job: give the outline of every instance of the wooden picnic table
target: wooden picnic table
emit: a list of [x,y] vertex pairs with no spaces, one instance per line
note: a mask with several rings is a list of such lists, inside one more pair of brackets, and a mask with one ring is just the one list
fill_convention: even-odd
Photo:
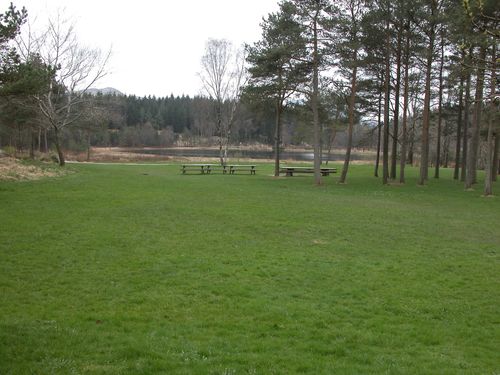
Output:
[[201,172],[201,174],[211,174],[213,167],[217,165],[215,164],[210,164],[204,163],[206,164],[183,164],[181,170],[183,174],[185,174],[190,171],[197,171]]
[[228,165],[224,167],[227,167],[229,171],[229,174],[235,174],[235,172],[240,171],[249,171],[251,175],[255,175],[256,173],[256,165]]
[[202,163],[198,164],[183,164],[181,170],[182,174],[185,174],[190,171],[196,171],[202,174],[210,174],[214,171],[218,170],[222,170],[223,174],[234,174],[239,171],[249,171],[251,175],[256,175],[256,165],[250,165],[246,164],[242,165],[236,165],[232,164],[226,165],[215,164]]
[[[280,173],[285,173],[287,177],[290,177],[294,175],[294,173],[314,173],[314,168],[312,167],[290,166],[281,166],[280,169]],[[325,167],[321,167],[320,172],[322,176],[327,176],[331,173],[335,173],[337,172],[337,168]]]

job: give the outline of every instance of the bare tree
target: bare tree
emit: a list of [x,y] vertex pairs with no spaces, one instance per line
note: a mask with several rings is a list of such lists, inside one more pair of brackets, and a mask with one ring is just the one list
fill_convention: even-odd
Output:
[[40,111],[47,121],[54,132],[54,139],[61,167],[66,163],[61,145],[60,133],[64,128],[73,124],[82,116],[88,96],[86,92],[90,87],[107,74],[105,68],[110,56],[110,51],[104,54],[99,49],[89,48],[81,45],[78,40],[75,29],[75,25],[58,14],[55,18],[49,19],[48,24],[44,32],[37,34],[30,29],[28,35],[23,37],[17,44],[22,53],[23,57],[27,59],[34,55],[38,56],[44,64],[54,70],[54,75],[49,83],[48,88],[44,93],[36,95],[35,99]]
[[224,165],[227,161],[227,151],[235,116],[238,106],[242,88],[245,83],[246,79],[245,58],[243,50],[237,50],[233,47],[232,43],[224,39],[209,39],[206,44],[204,54],[201,61],[202,69],[199,75],[202,82],[203,91],[215,102],[216,133],[218,138],[219,148],[219,154],[221,165]]

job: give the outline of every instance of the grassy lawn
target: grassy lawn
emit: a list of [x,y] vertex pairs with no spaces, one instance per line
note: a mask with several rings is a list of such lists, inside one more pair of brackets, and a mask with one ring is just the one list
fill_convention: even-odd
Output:
[[451,172],[443,170],[441,181],[430,180],[427,187],[416,187],[416,171],[409,169],[407,186],[384,186],[371,175],[373,167],[353,166],[346,186],[336,184],[337,176],[326,177],[324,187],[314,187],[312,175],[277,179],[270,177],[272,166],[260,166],[257,175],[180,175],[178,166],[134,166],[80,165],[67,167],[77,172],[65,176],[31,182],[0,182],[0,374],[474,374],[500,374],[500,198],[481,198],[482,185],[474,192],[465,192],[462,185],[451,180]]

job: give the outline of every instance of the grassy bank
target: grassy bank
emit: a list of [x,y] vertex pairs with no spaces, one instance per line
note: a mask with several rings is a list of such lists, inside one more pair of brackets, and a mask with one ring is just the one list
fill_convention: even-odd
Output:
[[311,176],[274,179],[271,166],[261,166],[256,176],[180,175],[178,166],[139,166],[81,165],[68,167],[77,172],[61,177],[30,182],[0,182],[0,373],[5,374],[142,374],[494,374],[499,373],[498,344],[500,339],[499,312],[500,199],[480,197],[481,191],[467,192],[443,170],[441,181],[431,180],[427,187],[416,187],[415,170],[410,170],[407,186],[384,186],[371,175],[371,167],[354,166],[347,185],[336,185],[337,177],[326,177],[327,185],[314,187]]

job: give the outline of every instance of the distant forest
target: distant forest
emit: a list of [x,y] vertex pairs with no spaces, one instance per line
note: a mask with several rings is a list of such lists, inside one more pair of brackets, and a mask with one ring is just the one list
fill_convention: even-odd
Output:
[[[214,114],[214,100],[206,97],[194,96],[143,97],[98,93],[94,95],[87,94],[87,103],[91,103],[85,112],[72,126],[63,129],[62,140],[64,148],[74,151],[84,151],[88,145],[99,147],[167,147],[176,145],[181,146],[210,146],[216,144],[217,133]],[[275,111],[272,103],[254,103],[243,100],[238,106],[233,125],[233,132],[230,142],[235,145],[256,143],[272,145],[274,141]],[[28,151],[32,144],[36,151],[43,152],[53,144],[52,133],[49,127],[37,127],[35,132],[22,121],[8,122],[9,112],[5,111],[0,114],[0,144]],[[312,130],[308,114],[309,110],[302,103],[297,103],[284,115],[283,144],[288,145],[298,145],[307,146],[312,143]],[[325,142],[332,139],[339,148],[345,145],[346,112],[333,122],[325,124]],[[360,127],[356,134],[356,145],[363,147],[374,146],[376,129],[368,123],[365,127]],[[18,117],[22,112],[17,112]]]

